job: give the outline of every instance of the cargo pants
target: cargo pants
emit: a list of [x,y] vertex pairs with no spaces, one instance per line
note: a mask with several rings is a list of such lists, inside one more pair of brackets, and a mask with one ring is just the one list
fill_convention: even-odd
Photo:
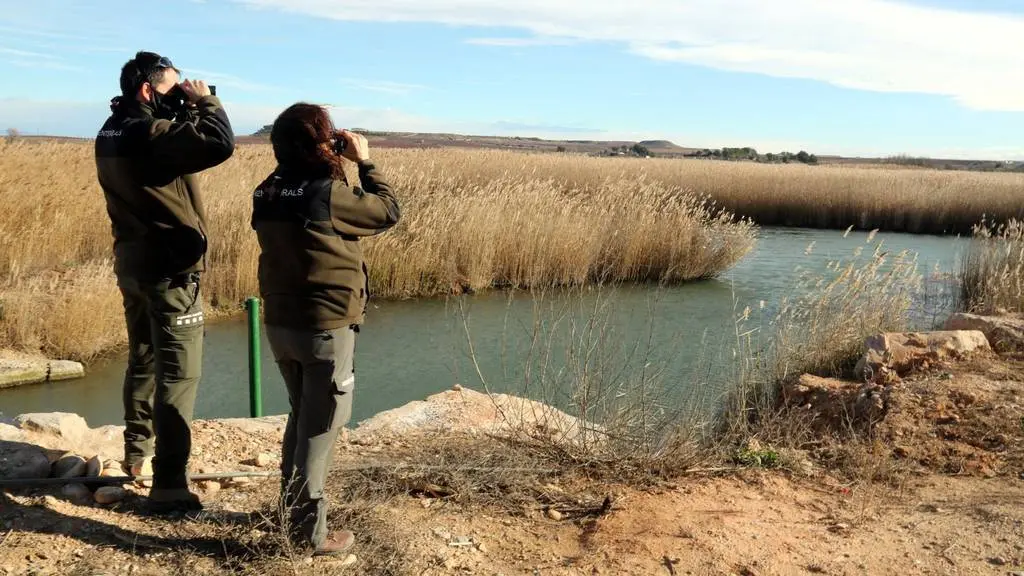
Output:
[[267,325],[267,337],[286,386],[291,409],[288,417],[283,440],[281,468],[281,494],[283,502],[289,511],[291,534],[303,543],[315,547],[320,545],[327,536],[327,504],[324,497],[324,484],[333,460],[335,443],[341,429],[351,418],[354,383],[354,348],[356,331],[351,327],[328,330],[303,330]]
[[201,377],[203,342],[205,326],[200,291],[200,275],[195,273],[150,283],[126,276],[118,276],[118,285],[122,294],[129,342],[128,364],[123,385],[125,462],[129,467],[153,455],[153,489],[187,489],[187,465],[191,449],[191,424],[198,384]]

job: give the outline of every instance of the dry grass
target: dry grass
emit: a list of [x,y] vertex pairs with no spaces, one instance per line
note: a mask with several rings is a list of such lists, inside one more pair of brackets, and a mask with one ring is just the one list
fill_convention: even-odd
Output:
[[[398,193],[404,218],[394,230],[364,243],[374,296],[384,298],[416,297],[490,288],[580,285],[603,281],[682,281],[718,275],[744,256],[753,247],[757,228],[672,185],[618,171],[622,165],[586,160],[500,152],[382,150],[375,154]],[[1,144],[0,199],[9,209],[0,214],[0,347],[42,351],[48,355],[84,359],[125,341],[114,278],[107,270],[111,239],[102,194],[96,182],[91,146],[85,143],[5,141]],[[212,237],[205,299],[216,311],[236,312],[243,299],[256,293],[257,242],[249,224],[251,190],[274,167],[269,145],[242,146],[228,163],[202,174]],[[80,327],[84,329],[73,335],[53,333]]]
[[961,293],[962,305],[967,311],[983,314],[993,314],[1001,311],[1024,312],[1024,220],[1012,220],[1004,224],[997,225],[987,221],[982,222],[975,227],[969,251],[965,255],[961,270]]
[[737,317],[733,387],[730,391],[719,421],[721,436],[729,442],[743,442],[750,437],[785,446],[799,446],[811,433],[806,421],[780,404],[778,395],[782,384],[804,374],[849,379],[867,337],[882,332],[911,329],[913,304],[921,298],[923,287],[914,255],[906,252],[891,255],[880,242],[871,247],[872,237],[867,245],[855,247],[848,258],[831,261],[823,272],[795,272],[795,287],[770,316],[745,308]]

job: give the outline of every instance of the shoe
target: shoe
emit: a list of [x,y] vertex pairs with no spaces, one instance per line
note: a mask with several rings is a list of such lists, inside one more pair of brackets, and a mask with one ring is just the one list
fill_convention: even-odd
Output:
[[331,531],[322,543],[314,549],[313,556],[327,556],[338,555],[346,552],[354,545],[355,537],[351,531],[345,530]]
[[155,488],[150,491],[149,500],[149,510],[155,514],[166,514],[202,511],[204,508],[198,496],[190,491],[186,488],[178,489],[171,489]]

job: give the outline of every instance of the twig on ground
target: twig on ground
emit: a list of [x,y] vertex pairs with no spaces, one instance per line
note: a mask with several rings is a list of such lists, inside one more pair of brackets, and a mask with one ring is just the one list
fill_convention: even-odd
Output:
[[7,533],[1,541],[0,539],[0,548],[2,548],[9,538],[13,533],[14,529],[10,529]]

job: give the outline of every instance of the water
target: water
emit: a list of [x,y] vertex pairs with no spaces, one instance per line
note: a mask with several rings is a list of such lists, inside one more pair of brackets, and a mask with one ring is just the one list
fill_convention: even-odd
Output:
[[[718,279],[659,289],[644,286],[550,294],[538,303],[527,294],[486,293],[461,300],[444,298],[395,302],[375,302],[356,344],[357,381],[352,422],[450,388],[455,383],[482,390],[478,367],[489,389],[565,401],[539,389],[559,390],[559,384],[571,377],[563,367],[584,361],[578,357],[566,358],[567,350],[580,350],[579,342],[603,345],[587,359],[610,379],[639,374],[645,364],[687,390],[693,381],[715,381],[712,357],[728,348],[735,310],[765,300],[770,304],[793,287],[795,268],[820,269],[831,259],[847,257],[859,245],[868,253],[881,241],[892,254],[905,249],[917,252],[920,271],[940,279],[955,271],[966,239],[902,234],[879,234],[871,241],[866,233],[797,229],[763,229],[757,247],[738,265]],[[9,415],[31,412],[66,411],[82,414],[92,426],[121,423],[121,383],[125,358],[117,357],[89,367],[85,379],[0,390],[0,412]],[[204,375],[197,400],[196,418],[248,417],[247,328],[244,319],[209,325],[204,356]],[[289,410],[283,385],[264,334],[262,345],[263,402],[264,414],[282,414]],[[586,332],[586,320],[600,303],[610,307],[598,315],[602,328]],[[536,333],[550,334],[552,325],[560,337],[535,339]],[[571,329],[576,346],[566,347]]]

